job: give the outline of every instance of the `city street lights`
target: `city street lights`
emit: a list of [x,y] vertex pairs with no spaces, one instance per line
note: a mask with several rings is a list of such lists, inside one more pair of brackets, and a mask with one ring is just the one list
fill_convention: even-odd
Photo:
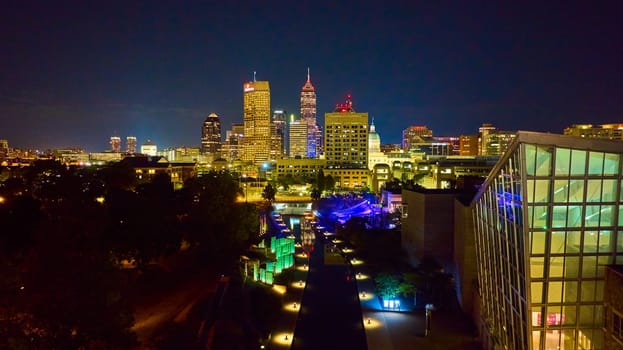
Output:
[[247,180],[246,182],[247,175],[245,174],[243,174],[242,177],[244,180],[244,189],[245,203],[249,202],[248,201],[248,197]]
[[434,309],[434,305],[432,304],[426,304],[425,309],[425,332],[425,336],[428,336],[430,332],[431,328],[431,318],[432,312]]

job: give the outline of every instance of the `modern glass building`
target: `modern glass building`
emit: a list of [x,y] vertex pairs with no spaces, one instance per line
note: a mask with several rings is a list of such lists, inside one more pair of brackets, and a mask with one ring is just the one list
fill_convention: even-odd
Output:
[[604,273],[606,264],[623,263],[623,192],[621,188],[623,142],[528,132],[520,132],[489,175],[473,202],[483,340],[487,349],[602,349],[604,319],[603,315]]

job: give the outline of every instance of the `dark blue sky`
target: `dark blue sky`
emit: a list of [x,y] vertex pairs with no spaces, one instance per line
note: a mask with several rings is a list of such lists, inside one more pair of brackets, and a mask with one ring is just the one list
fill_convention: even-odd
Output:
[[224,130],[242,119],[242,84],[257,70],[257,80],[270,80],[272,107],[299,114],[299,93],[309,65],[318,97],[319,120],[348,94],[352,92],[355,111],[368,112],[374,119],[383,143],[399,143],[402,129],[409,125],[428,125],[437,136],[475,134],[480,123],[489,122],[502,129],[560,132],[565,126],[575,123],[623,122],[623,27],[617,2],[575,2],[411,1],[384,3],[377,1],[252,1],[205,1],[197,2],[157,1],[55,1],[3,3],[0,18],[0,138],[8,138],[11,147],[55,147],[82,146],[91,151],[105,150],[111,135],[136,135],[140,144],[150,137],[159,147],[199,145],[201,123],[211,111],[221,116]]

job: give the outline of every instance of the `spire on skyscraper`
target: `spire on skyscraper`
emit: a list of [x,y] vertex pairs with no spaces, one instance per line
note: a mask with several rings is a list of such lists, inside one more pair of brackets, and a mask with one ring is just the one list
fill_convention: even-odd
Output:
[[307,71],[307,83],[310,83],[310,69],[308,66]]

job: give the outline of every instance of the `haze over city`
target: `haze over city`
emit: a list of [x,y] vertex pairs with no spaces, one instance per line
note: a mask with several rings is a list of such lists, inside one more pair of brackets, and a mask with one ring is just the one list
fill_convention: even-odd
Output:
[[427,2],[399,1],[386,4],[372,1],[246,3],[242,2],[142,3],[110,2],[85,3],[74,1],[48,2],[18,1],[3,5],[0,24],[2,59],[0,74],[0,137],[9,139],[12,147],[33,148],[82,147],[93,152],[107,149],[110,135],[135,135],[142,144],[148,137],[163,147],[199,145],[201,123],[210,112],[218,113],[226,130],[233,122],[242,122],[242,84],[256,77],[271,83],[271,109],[283,109],[298,116],[300,87],[305,83],[308,66],[317,94],[319,123],[347,93],[352,93],[355,111],[369,112],[384,143],[400,143],[401,131],[409,125],[427,125],[437,136],[474,134],[484,121],[506,130],[530,130],[560,133],[564,127],[576,123],[608,123],[620,121],[623,72],[617,68],[623,58],[618,36],[623,30],[615,2],[586,3],[564,2],[501,3],[481,2]]

